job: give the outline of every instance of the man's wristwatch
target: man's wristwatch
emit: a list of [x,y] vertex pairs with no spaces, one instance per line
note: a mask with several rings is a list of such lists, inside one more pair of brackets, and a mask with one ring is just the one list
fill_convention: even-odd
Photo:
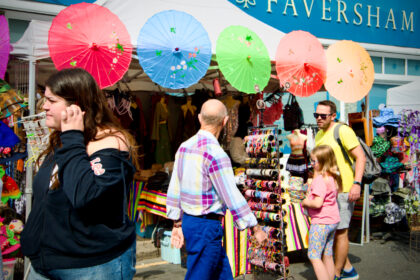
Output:
[[358,184],[356,185],[362,186],[362,183],[358,181],[354,181],[353,184]]

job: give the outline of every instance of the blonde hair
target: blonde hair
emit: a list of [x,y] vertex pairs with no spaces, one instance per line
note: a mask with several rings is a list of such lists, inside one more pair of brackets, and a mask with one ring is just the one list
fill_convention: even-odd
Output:
[[311,153],[316,159],[318,163],[320,170],[321,175],[325,176],[326,175],[332,176],[337,183],[338,187],[341,192],[342,188],[342,181],[337,164],[336,158],[334,152],[330,146],[326,145],[321,145],[314,148]]

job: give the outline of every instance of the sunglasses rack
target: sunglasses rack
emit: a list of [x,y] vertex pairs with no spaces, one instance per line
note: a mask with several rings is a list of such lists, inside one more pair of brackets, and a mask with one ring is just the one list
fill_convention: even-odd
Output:
[[255,127],[249,128],[248,133],[244,140],[246,151],[249,157],[245,162],[246,170],[246,179],[244,182],[244,195],[247,200],[248,204],[256,217],[261,228],[268,236],[268,241],[264,244],[257,244],[256,240],[252,235],[249,239],[248,254],[248,259],[252,266],[254,275],[260,275],[264,280],[268,273],[277,279],[285,279],[292,278],[289,274],[289,261],[285,253],[287,251],[286,238],[284,233],[284,229],[287,225],[283,220],[286,214],[282,207],[285,201],[281,198],[284,191],[281,186],[281,181],[282,177],[280,173],[281,166],[280,161],[282,154],[279,148],[282,142],[281,135],[281,131],[275,126],[265,126],[263,127]]
[[23,124],[24,130],[26,134],[28,146],[28,158],[25,165],[29,165],[36,161],[41,152],[47,147],[49,140],[50,131],[48,127],[47,127],[45,123],[46,119],[46,113],[44,112],[39,114],[27,116],[22,118],[19,122]]

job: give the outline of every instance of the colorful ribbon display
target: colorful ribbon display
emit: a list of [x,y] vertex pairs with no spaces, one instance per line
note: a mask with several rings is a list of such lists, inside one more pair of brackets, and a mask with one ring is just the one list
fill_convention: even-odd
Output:
[[262,180],[251,179],[247,179],[246,178],[245,183],[246,186],[258,189],[272,191],[277,193],[281,193],[282,191],[282,189],[280,187],[280,182],[276,181]]
[[281,219],[281,215],[275,213],[263,211],[253,211],[254,214],[257,218],[258,219],[266,221],[280,221]]
[[276,200],[276,202],[279,198],[279,194],[278,194],[271,192],[267,192],[249,189],[245,191],[245,195],[250,198],[259,198],[265,200]]
[[267,156],[276,157],[278,156],[278,148],[279,144],[277,143],[278,139],[276,132],[276,129],[270,129],[268,130],[254,130],[251,135],[246,136],[244,139],[246,151],[250,157],[263,157]]
[[247,178],[244,182],[245,188],[244,192],[249,205],[257,219],[266,222],[260,224],[263,231],[267,233],[269,239],[261,248],[253,235],[248,237],[249,243],[248,256],[251,264],[277,273],[279,272],[283,274],[286,270],[284,263],[289,260],[283,255],[284,250],[287,250],[283,232],[284,224],[282,219],[286,213],[282,210],[281,205],[286,201],[281,199],[281,195],[284,191],[281,187],[281,179],[279,175],[281,167],[280,160],[281,155],[279,148],[281,142],[280,137],[280,133],[277,128],[254,128],[249,136],[245,137],[245,143],[246,151],[250,157],[245,160]]
[[263,168],[278,168],[279,166],[279,159],[277,158],[248,158],[246,159],[245,160],[245,165],[250,168],[258,168],[256,167]]
[[267,234],[269,238],[282,239],[283,235],[283,233],[280,229],[269,226],[263,226],[261,229]]
[[248,176],[267,177],[274,179],[277,179],[279,172],[277,169],[247,169],[246,171],[246,175]]
[[281,208],[279,204],[272,204],[260,202],[252,201],[248,201],[248,204],[252,210],[254,210],[273,211],[271,212],[279,211]]

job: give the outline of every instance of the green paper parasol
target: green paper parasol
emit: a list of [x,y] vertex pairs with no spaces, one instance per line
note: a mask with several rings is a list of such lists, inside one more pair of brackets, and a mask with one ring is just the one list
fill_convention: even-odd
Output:
[[240,91],[247,93],[256,93],[256,84],[262,91],[268,83],[271,73],[271,65],[268,52],[264,44],[258,36],[252,31],[242,26],[229,26],[221,32],[217,40],[216,51],[217,61],[220,69],[224,76],[231,85]]

